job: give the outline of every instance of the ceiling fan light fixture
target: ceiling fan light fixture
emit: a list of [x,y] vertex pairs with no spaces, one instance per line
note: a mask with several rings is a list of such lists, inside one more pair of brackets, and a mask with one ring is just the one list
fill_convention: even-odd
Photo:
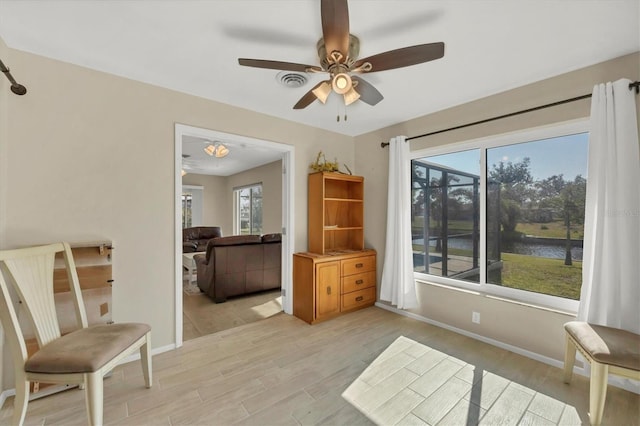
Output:
[[348,74],[344,73],[337,73],[333,78],[332,83],[332,87],[335,92],[339,94],[344,94],[348,92],[353,89],[353,84],[351,78]]
[[326,81],[324,81],[318,86],[312,90],[313,93],[320,102],[325,103],[330,93],[331,93],[332,87],[330,83]]
[[358,100],[360,98],[360,94],[353,89],[353,86],[348,92],[343,95],[345,104],[347,106]]
[[[238,63],[242,66],[279,70],[283,73],[294,72],[298,73],[325,72],[330,75],[331,88],[338,94],[343,95],[347,105],[358,99],[370,105],[375,105],[384,99],[382,95],[373,85],[361,79],[357,93],[352,93],[359,81],[355,74],[383,71],[407,67],[443,58],[445,45],[441,42],[422,44],[395,49],[359,59],[360,40],[350,33],[348,0],[321,0],[320,10],[322,29],[322,38],[315,44],[320,66],[260,59],[239,58]],[[292,108],[296,110],[305,108],[317,99],[324,103],[328,97],[325,86],[321,83],[304,94]]]
[[230,151],[226,146],[219,142],[210,143],[204,148],[204,152],[210,156],[214,156],[217,158],[222,158],[228,155]]
[[214,156],[212,155],[216,154],[216,148],[213,144],[209,144],[204,148],[204,152],[208,154],[210,156]]
[[221,144],[219,144],[215,152],[215,156],[218,158],[221,158],[227,156],[229,153],[229,149],[225,146]]

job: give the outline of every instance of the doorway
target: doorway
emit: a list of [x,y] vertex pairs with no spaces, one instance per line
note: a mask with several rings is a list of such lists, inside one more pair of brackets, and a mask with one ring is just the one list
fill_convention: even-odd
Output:
[[282,166],[282,256],[282,308],[285,313],[292,314],[292,269],[291,262],[293,251],[293,232],[289,232],[294,226],[293,202],[294,184],[292,169],[294,162],[294,146],[263,140],[180,124],[176,124],[174,141],[175,151],[175,184],[174,195],[175,216],[174,220],[175,228],[175,335],[176,348],[182,346],[183,340],[183,307],[182,224],[182,183],[183,161],[183,140],[191,138],[198,138],[210,142],[227,141],[245,149],[260,151],[269,150],[280,158]]

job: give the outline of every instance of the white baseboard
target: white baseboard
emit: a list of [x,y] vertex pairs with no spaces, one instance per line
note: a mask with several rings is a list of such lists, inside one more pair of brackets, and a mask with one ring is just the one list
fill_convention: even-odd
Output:
[[6,399],[15,395],[15,389],[9,389],[0,393],[0,408],[2,408]]
[[[405,311],[383,303],[376,302],[375,306],[395,313],[404,316],[442,328],[492,345],[558,368],[563,369],[564,365],[564,360],[558,360],[515,346],[462,329],[443,323],[428,318],[420,315]],[[608,381],[610,385],[627,390],[640,395],[640,382],[615,376],[610,375]],[[574,367],[574,373],[589,377],[589,371],[581,367]]]

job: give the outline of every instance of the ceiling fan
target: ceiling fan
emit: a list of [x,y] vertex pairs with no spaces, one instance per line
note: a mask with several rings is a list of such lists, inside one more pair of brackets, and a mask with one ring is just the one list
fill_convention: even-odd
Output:
[[405,67],[438,59],[444,56],[444,43],[440,42],[411,46],[385,52],[362,59],[358,59],[360,40],[349,32],[349,17],[347,0],[321,0],[321,15],[323,38],[319,40],[316,46],[320,62],[320,66],[268,60],[239,58],[239,65],[260,68],[311,73],[329,73],[329,79],[319,83],[310,90],[294,105],[293,109],[303,109],[317,99],[324,104],[332,91],[343,96],[345,105],[349,105],[359,99],[370,105],[375,105],[383,99],[382,94],[372,85],[355,74],[361,74]]

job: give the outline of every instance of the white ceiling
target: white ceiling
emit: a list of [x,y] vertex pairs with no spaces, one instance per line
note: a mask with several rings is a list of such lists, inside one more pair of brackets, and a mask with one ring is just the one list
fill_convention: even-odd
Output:
[[[201,129],[199,133],[203,136],[198,136],[182,134],[182,170],[188,173],[222,176],[228,176],[282,159],[284,152],[253,139],[215,132],[209,132],[205,129]],[[205,153],[204,148],[210,144],[220,143],[229,149],[228,155],[222,158],[216,158]]]
[[[345,109],[349,119],[336,121],[336,114],[344,115],[345,110],[337,95],[332,94],[326,105],[315,102],[304,110],[291,109],[297,100],[326,75],[312,73],[306,86],[295,89],[284,87],[276,81],[277,71],[238,66],[238,57],[276,60],[316,65],[318,61],[315,46],[322,34],[319,0],[163,0],[96,1],[57,0],[23,1],[0,0],[0,35],[9,47],[68,62],[344,134],[354,136],[519,86],[640,50],[640,0],[350,0],[349,5],[351,33],[361,38],[360,58],[405,46],[441,41],[445,42],[445,58],[411,67],[364,75],[386,98],[374,107],[359,101]],[[15,78],[29,88],[16,71]]]

